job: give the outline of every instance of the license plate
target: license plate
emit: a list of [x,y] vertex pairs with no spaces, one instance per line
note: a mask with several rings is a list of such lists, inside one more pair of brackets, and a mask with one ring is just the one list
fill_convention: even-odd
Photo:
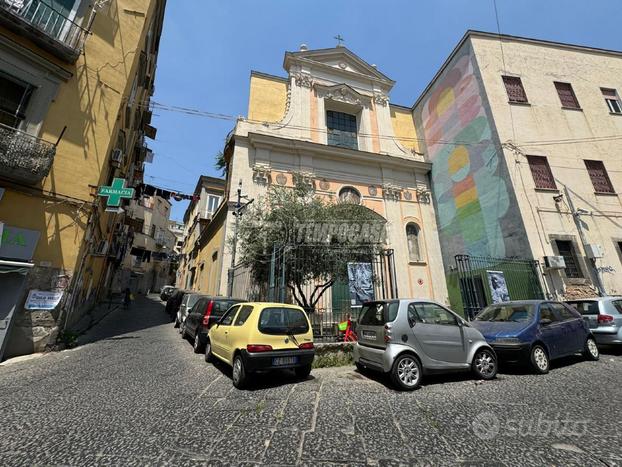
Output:
[[275,366],[279,366],[296,364],[298,361],[298,357],[296,356],[293,356],[289,357],[274,357],[271,363]]
[[372,331],[363,331],[362,336],[367,339],[376,339],[376,332]]

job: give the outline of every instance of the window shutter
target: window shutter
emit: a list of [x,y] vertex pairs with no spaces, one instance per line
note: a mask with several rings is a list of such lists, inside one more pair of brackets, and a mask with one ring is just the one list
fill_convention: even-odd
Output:
[[616,99],[617,97],[616,90],[614,89],[601,88],[602,93],[604,97]]
[[550,189],[554,190],[557,189],[556,184],[546,157],[540,156],[527,156],[528,161],[534,182],[537,189]]
[[503,76],[503,81],[505,86],[509,101],[519,103],[527,103],[528,101],[520,78],[518,77]]
[[554,82],[555,86],[562,105],[562,107],[570,108],[575,109],[580,109],[580,107],[577,99],[572,88],[571,84],[567,83]]
[[589,175],[591,180],[594,187],[595,192],[600,193],[614,193],[614,190],[605,168],[603,162],[599,161],[585,160],[585,164]]

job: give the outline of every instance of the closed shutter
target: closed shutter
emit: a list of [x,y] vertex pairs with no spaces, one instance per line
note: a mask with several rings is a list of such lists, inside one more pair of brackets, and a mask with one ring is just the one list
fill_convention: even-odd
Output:
[[571,84],[566,83],[554,82],[555,86],[559,96],[563,108],[580,109],[580,107],[577,99],[572,88]]
[[528,161],[532,174],[535,185],[537,189],[551,189],[553,190],[557,189],[556,184],[554,179],[546,157],[540,156],[527,156]]
[[503,81],[505,86],[509,101],[516,103],[527,103],[528,101],[520,78],[518,77],[503,76]]
[[595,192],[600,193],[614,193],[614,190],[605,168],[602,161],[597,161],[585,160],[585,164],[589,175],[591,180],[594,187]]

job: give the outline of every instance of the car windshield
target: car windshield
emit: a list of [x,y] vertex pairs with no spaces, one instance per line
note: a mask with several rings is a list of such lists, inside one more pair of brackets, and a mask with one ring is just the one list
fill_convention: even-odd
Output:
[[595,315],[599,314],[599,309],[597,301],[575,301],[573,302],[566,302],[571,306],[575,308],[581,315],[590,315],[594,314]]
[[476,320],[481,321],[510,322],[527,322],[534,318],[534,306],[527,304],[520,304],[512,305],[506,304],[504,305],[493,305],[486,308],[477,315]]
[[303,334],[309,331],[309,327],[307,318],[303,311],[292,308],[271,307],[262,310],[259,321],[258,327],[259,331],[265,334],[282,335]]

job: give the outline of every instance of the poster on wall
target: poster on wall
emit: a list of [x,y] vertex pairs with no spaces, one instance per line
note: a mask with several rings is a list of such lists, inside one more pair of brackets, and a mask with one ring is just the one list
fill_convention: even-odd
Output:
[[42,291],[36,290],[30,290],[24,308],[27,310],[54,310],[62,298],[63,292]]
[[374,300],[373,274],[372,263],[347,263],[349,291],[350,295],[351,305],[358,306],[367,301]]
[[511,300],[507,287],[506,281],[504,275],[503,271],[487,271],[489,287],[491,292],[492,302],[497,303],[503,302]]

